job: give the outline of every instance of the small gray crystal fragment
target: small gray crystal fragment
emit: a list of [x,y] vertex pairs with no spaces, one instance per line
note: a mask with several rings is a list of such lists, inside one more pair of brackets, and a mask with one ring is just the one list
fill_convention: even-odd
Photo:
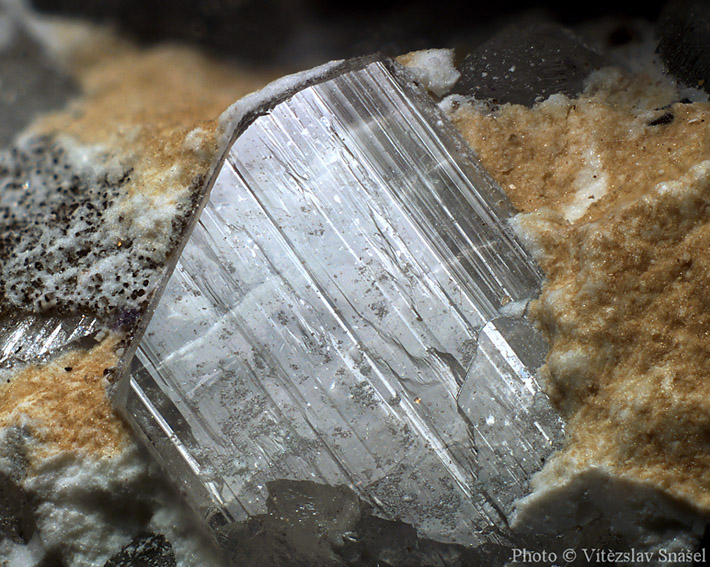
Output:
[[[270,552],[278,565],[347,565],[346,552],[358,555],[357,526],[373,525],[374,517],[430,546],[428,552],[411,555],[394,541],[392,565],[424,565],[428,556],[449,557],[441,565],[455,565],[474,548],[496,550],[511,541],[499,488],[480,461],[475,428],[481,415],[467,391],[474,375],[503,396],[516,380],[540,390],[530,378],[544,354],[546,345],[530,342],[530,327],[523,319],[502,317],[537,295],[543,276],[507,225],[513,209],[433,102],[417,88],[402,68],[386,59],[348,61],[326,78],[276,99],[241,125],[136,353],[122,404],[129,420],[188,497],[198,514],[236,557],[253,531],[265,542],[258,553]],[[485,462],[515,479],[506,498],[521,497],[527,488],[515,461],[497,453]],[[508,451],[532,430],[524,418],[498,431],[495,451]],[[531,415],[546,427],[560,428],[559,420],[526,408],[537,401],[528,395],[500,401],[521,416]],[[554,431],[521,454],[528,474],[554,449]],[[476,344],[495,363],[485,366],[476,354]]]
[[570,31],[557,24],[545,22],[537,22],[526,26],[514,25],[507,27],[467,56],[461,67],[461,77],[454,88],[454,92],[481,100],[490,100],[499,104],[510,103],[531,106],[537,100],[543,100],[558,92],[573,97],[582,91],[584,81],[592,71],[605,65],[605,58],[588,47]]
[[28,543],[35,530],[34,513],[32,509],[29,496],[22,488],[10,475],[0,472],[0,540],[8,538],[17,543]]
[[132,541],[105,563],[104,567],[176,567],[176,562],[171,543],[161,534],[145,533],[139,535]]
[[352,539],[363,516],[369,516],[368,506],[361,501],[353,491],[343,486],[332,486],[316,484],[312,482],[279,480],[268,485],[267,513],[251,517],[248,521],[229,525],[217,532],[217,539],[223,548],[228,549],[232,565],[252,564],[273,567],[292,565],[340,566],[344,565],[340,550]]
[[701,88],[710,93],[710,46],[710,5],[704,0],[671,0],[666,5],[656,26],[659,41],[657,50],[668,70],[676,77],[689,86]]

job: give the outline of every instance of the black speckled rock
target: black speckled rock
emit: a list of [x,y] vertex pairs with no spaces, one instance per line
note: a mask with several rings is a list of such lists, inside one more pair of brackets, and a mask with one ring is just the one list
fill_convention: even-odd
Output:
[[605,65],[605,60],[602,56],[589,48],[571,32],[553,23],[540,22],[525,26],[513,25],[503,30],[466,57],[461,68],[462,75],[454,89],[455,93],[483,100],[490,100],[496,103],[511,103],[531,106],[537,99],[544,99],[559,92],[572,97],[582,91],[584,81],[592,71]]
[[69,98],[78,92],[78,88],[72,79],[61,71],[55,62],[51,61],[41,46],[18,24],[4,13],[0,12],[0,102],[0,147],[7,146],[18,132],[39,114],[63,106]]
[[176,562],[175,557],[171,545],[162,534],[145,533],[138,536],[122,550],[106,562],[104,567],[176,567]]
[[658,52],[670,72],[688,86],[699,87],[710,93],[710,3],[705,0],[673,0],[666,5],[657,25],[657,34],[659,38]]
[[[41,137],[24,139],[22,145],[0,151],[0,264],[3,270],[3,279],[0,283],[0,316],[11,310],[56,311],[63,314],[81,311],[117,317],[116,326],[133,325],[138,314],[147,304],[151,280],[159,276],[156,272],[164,265],[166,252],[156,247],[155,240],[141,239],[136,216],[122,212],[130,205],[124,187],[130,180],[131,170],[116,166],[109,169],[82,167],[64,146],[55,139]],[[171,250],[184,230],[189,210],[175,215],[167,233]],[[102,266],[121,266],[121,270],[101,269]],[[197,195],[197,181],[191,191]],[[95,157],[91,165],[97,166]]]

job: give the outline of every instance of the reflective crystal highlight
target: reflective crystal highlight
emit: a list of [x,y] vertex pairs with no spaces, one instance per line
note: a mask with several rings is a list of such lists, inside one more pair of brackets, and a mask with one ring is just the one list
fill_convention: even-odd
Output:
[[[534,372],[544,353],[544,344],[536,345],[532,356],[512,339],[518,326],[531,333],[524,320],[500,316],[537,295],[542,276],[506,226],[512,209],[436,107],[390,62],[359,63],[320,83],[303,88],[253,120],[235,140],[216,179],[210,197],[166,287],[134,359],[126,408],[129,416],[213,530],[273,512],[271,489],[286,481],[345,487],[372,515],[413,525],[419,537],[473,547],[499,537],[511,499],[523,495],[526,477],[551,451],[562,424],[539,399]],[[482,466],[479,450],[489,451]],[[498,427],[484,420],[494,414]]]
[[478,346],[476,356],[458,396],[458,405],[473,427],[477,453],[478,477],[492,501],[508,516],[512,513],[515,500],[525,493],[530,477],[540,469],[552,446],[558,446],[562,441],[562,425],[559,417],[551,408],[547,398],[536,381],[535,372],[544,362],[547,344],[539,332],[524,320],[504,317],[488,322],[478,335]]
[[47,358],[72,349],[95,345],[94,336],[105,328],[97,317],[87,314],[75,314],[62,316],[21,313],[7,316],[0,321],[0,372],[11,371],[26,364],[44,362]]

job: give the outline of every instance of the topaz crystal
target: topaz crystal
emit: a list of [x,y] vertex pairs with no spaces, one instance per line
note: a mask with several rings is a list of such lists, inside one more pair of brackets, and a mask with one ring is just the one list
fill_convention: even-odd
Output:
[[282,96],[242,123],[215,179],[208,199],[171,275],[134,357],[123,402],[128,418],[217,537],[255,518],[288,516],[284,502],[294,501],[292,527],[321,522],[314,530],[335,549],[346,549],[363,514],[412,526],[418,538],[470,548],[503,540],[513,501],[525,493],[527,480],[558,442],[562,425],[541,393],[534,372],[544,359],[545,343],[520,314],[539,291],[542,274],[507,226],[514,210],[435,104],[392,61],[370,59],[347,62],[319,81]]

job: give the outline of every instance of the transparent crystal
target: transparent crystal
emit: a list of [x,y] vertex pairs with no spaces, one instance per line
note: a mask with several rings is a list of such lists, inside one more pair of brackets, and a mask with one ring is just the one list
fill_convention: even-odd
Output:
[[510,502],[524,493],[527,477],[552,450],[562,425],[539,392],[533,373],[544,357],[545,343],[526,341],[535,332],[522,318],[504,317],[539,293],[541,272],[507,227],[513,210],[436,106],[390,61],[352,62],[321,83],[308,85],[262,112],[236,137],[215,180],[209,199],[175,267],[134,358],[125,407],[128,416],[209,526],[218,533],[253,518],[278,515],[292,486],[341,487],[349,495],[304,501],[293,509],[314,510],[340,498],[342,518],[321,525],[335,547],[344,546],[344,535],[363,513],[411,525],[419,538],[471,547],[500,539]]
[[95,315],[76,313],[69,315],[48,315],[24,313],[16,313],[0,318],[0,372],[11,372],[26,364],[43,362],[56,355],[70,350],[95,345],[94,337],[106,327]]

